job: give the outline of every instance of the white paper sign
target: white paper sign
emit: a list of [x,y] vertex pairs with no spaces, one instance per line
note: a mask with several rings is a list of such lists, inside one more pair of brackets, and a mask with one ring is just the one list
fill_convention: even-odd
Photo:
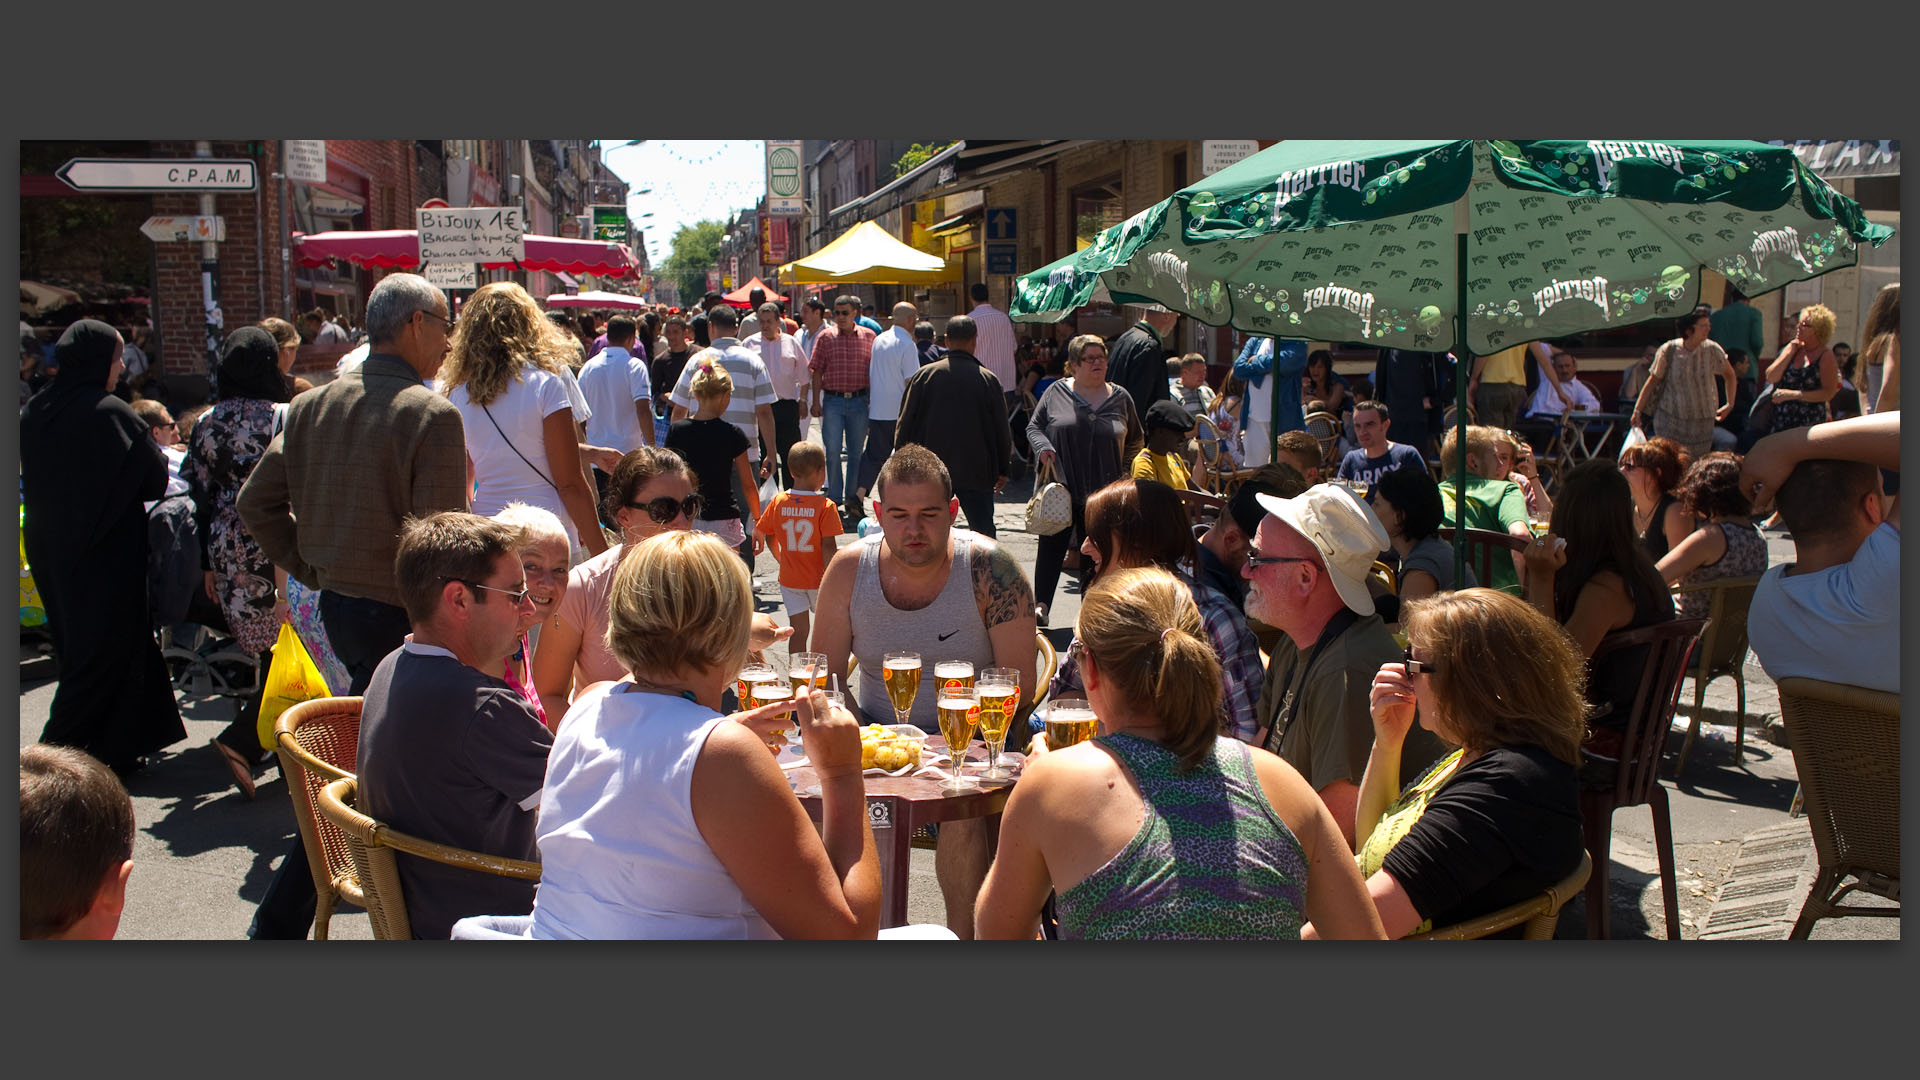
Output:
[[286,140],[284,144],[286,157],[285,172],[288,178],[298,182],[321,183],[326,181],[326,140]]
[[441,262],[427,264],[424,269],[424,276],[429,283],[443,289],[452,288],[472,289],[477,287],[477,273],[475,263],[465,263]]
[[465,208],[423,209],[416,211],[420,259],[427,263],[444,262],[462,263],[519,261],[524,258],[524,219],[520,207],[469,207]]
[[1258,140],[1202,140],[1202,175],[1212,175],[1258,151],[1259,145]]

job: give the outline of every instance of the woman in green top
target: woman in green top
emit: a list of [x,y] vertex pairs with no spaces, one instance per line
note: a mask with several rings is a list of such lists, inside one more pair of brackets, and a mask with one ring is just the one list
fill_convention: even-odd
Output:
[[1138,568],[1104,574],[1085,597],[1076,628],[1078,663],[1103,735],[1048,753],[1042,735],[1004,811],[997,854],[979,895],[974,924],[977,938],[1033,939],[1048,891],[1057,890],[1061,939],[1297,939],[1304,918],[1317,920],[1330,937],[1380,938],[1380,923],[1330,812],[1298,773],[1277,756],[1219,733],[1220,669],[1188,587],[1162,568]]
[[[1357,805],[1358,862],[1389,938],[1474,919],[1535,895],[1575,870],[1584,849],[1576,777],[1585,711],[1582,658],[1551,620],[1514,596],[1476,587],[1409,603],[1403,618],[1409,641],[1404,662],[1383,665],[1372,684],[1373,745]],[[1402,791],[1400,750],[1417,717],[1419,724],[1460,747]],[[1301,936],[1317,936],[1312,925]]]

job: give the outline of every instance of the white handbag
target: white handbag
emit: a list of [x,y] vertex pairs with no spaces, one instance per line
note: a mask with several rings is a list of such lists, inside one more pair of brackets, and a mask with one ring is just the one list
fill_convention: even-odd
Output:
[[1051,536],[1068,528],[1072,523],[1072,506],[1070,493],[1064,485],[1051,478],[1055,473],[1051,465],[1042,465],[1035,478],[1036,488],[1026,507],[1026,529],[1032,535]]

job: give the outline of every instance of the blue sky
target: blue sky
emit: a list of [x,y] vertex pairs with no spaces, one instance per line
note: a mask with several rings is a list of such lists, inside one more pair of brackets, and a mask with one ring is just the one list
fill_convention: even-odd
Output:
[[[752,208],[764,192],[764,143],[760,140],[649,140],[637,146],[621,147],[626,139],[603,139],[602,159],[611,170],[630,185],[629,215],[645,231],[649,265],[657,265],[670,254],[673,234],[682,226],[710,219],[719,220],[739,210]],[[651,212],[653,216],[642,220],[642,215]]]

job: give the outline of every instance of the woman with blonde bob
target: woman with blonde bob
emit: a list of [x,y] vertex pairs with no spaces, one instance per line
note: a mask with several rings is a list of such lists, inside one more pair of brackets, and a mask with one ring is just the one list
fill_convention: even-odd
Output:
[[566,372],[574,345],[545,319],[527,291],[513,282],[495,282],[479,288],[461,309],[440,374],[440,388],[462,413],[470,471],[474,480],[473,512],[490,517],[515,500],[549,510],[564,522],[572,548],[599,554],[608,548],[595,511],[595,492],[584,471]]
[[[1584,850],[1576,774],[1585,726],[1584,665],[1572,642],[1545,616],[1518,598],[1490,589],[1476,588],[1431,596],[1408,604],[1401,620],[1409,641],[1404,662],[1383,665],[1370,688],[1375,739],[1360,791],[1357,810],[1358,862],[1389,938],[1477,918],[1537,894],[1574,871]],[[1459,747],[1402,790],[1400,750],[1417,716],[1418,723]]]
[[[720,714],[721,696],[747,657],[753,602],[749,576],[736,552],[712,535],[673,530],[636,545],[618,564],[610,605],[607,647],[633,675],[628,680],[591,687],[577,700],[554,738],[536,830],[543,872],[530,927],[534,938],[617,939],[874,938],[879,922],[879,867],[866,812],[857,721],[818,691],[797,703],[778,703],[730,717]],[[821,781],[823,829],[817,834],[769,750],[788,710],[796,714],[807,756]]]
[[1337,825],[1314,790],[1278,756],[1218,734],[1221,671],[1188,587],[1162,568],[1136,568],[1104,574],[1083,602],[1077,626],[1078,660],[1089,700],[1104,733],[1089,742],[1046,753],[1042,736],[1004,812],[998,851],[978,899],[975,921],[978,938],[1032,939],[1048,890],[1055,890],[1061,939],[1296,939],[1309,916],[1331,937],[1381,938],[1382,928]]

